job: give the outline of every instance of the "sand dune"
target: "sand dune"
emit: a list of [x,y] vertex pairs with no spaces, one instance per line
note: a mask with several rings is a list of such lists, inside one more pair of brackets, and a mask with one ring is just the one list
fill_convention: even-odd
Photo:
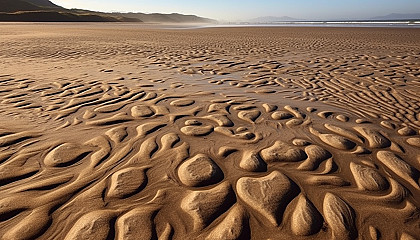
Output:
[[5,239],[368,239],[415,239],[419,237],[420,117],[419,109],[420,75],[420,33],[419,29],[285,28],[156,29],[134,25],[92,24],[79,25],[65,24],[1,24],[0,71],[0,235]]

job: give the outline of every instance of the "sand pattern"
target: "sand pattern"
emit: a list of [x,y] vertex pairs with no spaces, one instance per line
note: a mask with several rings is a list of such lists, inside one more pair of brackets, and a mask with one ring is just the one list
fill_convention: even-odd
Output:
[[418,93],[420,89],[420,31],[399,29],[350,29],[222,29],[170,30],[96,25],[68,26],[61,31],[58,25],[18,26],[15,35],[7,32],[1,44],[0,101],[0,235],[5,239],[323,239],[414,239],[419,235],[420,179],[420,118]]

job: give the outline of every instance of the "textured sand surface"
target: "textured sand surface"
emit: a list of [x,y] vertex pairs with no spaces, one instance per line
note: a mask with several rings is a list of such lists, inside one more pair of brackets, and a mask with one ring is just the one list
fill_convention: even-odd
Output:
[[420,100],[420,29],[328,28],[252,28],[160,29],[118,24],[0,24],[0,236],[5,239],[304,239],[417,239],[420,235]]

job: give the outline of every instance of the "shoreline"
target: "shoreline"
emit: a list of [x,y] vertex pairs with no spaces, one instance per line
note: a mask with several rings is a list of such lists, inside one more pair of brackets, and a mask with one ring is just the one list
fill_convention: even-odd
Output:
[[177,29],[222,28],[284,28],[297,28],[301,27],[324,28],[398,28],[415,29],[420,28],[420,21],[416,21],[415,23],[409,23],[405,22],[401,23],[397,22],[375,22],[377,23],[365,22],[362,23],[358,22],[295,22],[285,23],[263,24],[223,24],[187,23],[178,24],[180,23],[141,23],[119,22],[0,22],[0,25],[65,25],[73,26],[76,24],[79,26],[94,25],[98,24],[106,26],[106,25],[133,26],[148,28]]

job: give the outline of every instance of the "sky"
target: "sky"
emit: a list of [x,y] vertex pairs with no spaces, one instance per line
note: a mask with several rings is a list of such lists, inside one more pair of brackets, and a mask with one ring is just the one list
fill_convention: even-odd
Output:
[[192,14],[213,19],[230,21],[247,20],[258,17],[273,16],[287,16],[300,19],[313,20],[352,19],[360,19],[386,15],[393,13],[420,13],[420,0],[50,0],[56,4],[68,8],[76,8],[108,12],[116,11],[123,12],[166,13],[175,13]]

